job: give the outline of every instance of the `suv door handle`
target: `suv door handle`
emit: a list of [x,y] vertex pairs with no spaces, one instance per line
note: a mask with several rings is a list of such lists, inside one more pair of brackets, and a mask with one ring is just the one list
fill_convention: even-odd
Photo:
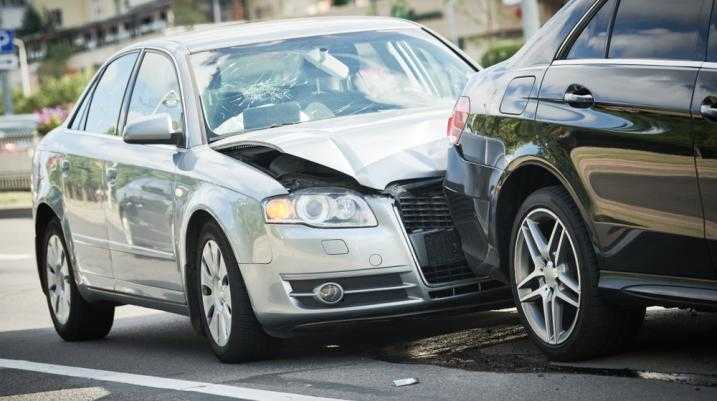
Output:
[[594,103],[594,98],[590,91],[586,88],[580,85],[573,84],[568,87],[564,96],[564,101],[568,104],[573,107],[580,108],[586,108],[591,107]]
[[712,97],[708,97],[703,100],[702,106],[701,104],[700,109],[700,113],[705,120],[715,123],[717,123],[717,105],[715,101],[716,99]]

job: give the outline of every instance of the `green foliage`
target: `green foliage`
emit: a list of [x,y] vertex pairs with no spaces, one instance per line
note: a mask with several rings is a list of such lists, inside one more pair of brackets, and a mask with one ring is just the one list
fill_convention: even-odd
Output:
[[67,74],[67,62],[68,60],[76,50],[71,44],[63,42],[58,43],[51,43],[48,47],[47,55],[39,67],[38,72],[41,80],[44,80],[48,78],[58,78]]
[[21,37],[34,34],[44,31],[44,24],[41,16],[37,10],[32,5],[28,5],[28,6],[23,17],[22,26],[18,29],[17,34],[20,38]]
[[484,67],[488,67],[506,60],[515,54],[523,45],[519,43],[512,43],[510,44],[505,44],[497,45],[487,50],[484,54],[481,59],[481,65]]
[[201,2],[194,0],[175,0],[173,6],[174,21],[175,25],[195,25],[209,22],[209,18],[206,12],[204,12],[198,3]]
[[80,73],[76,74],[66,75],[59,78],[48,78],[43,80],[40,88],[36,88],[34,92],[30,97],[23,97],[20,91],[14,92],[13,96],[14,108],[16,113],[31,113],[36,112],[43,108],[52,107],[66,107],[76,102],[89,81],[91,77],[91,73]]
[[396,0],[392,2],[391,11],[391,16],[393,17],[407,19],[412,19],[414,12],[410,7],[406,0]]

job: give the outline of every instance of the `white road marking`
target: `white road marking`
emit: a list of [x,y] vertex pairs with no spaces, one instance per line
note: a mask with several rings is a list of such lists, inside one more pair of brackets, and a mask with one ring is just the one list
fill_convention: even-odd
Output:
[[52,391],[11,395],[11,396],[0,397],[0,401],[30,401],[43,400],[66,401],[97,401],[112,394],[110,392],[100,387],[93,387],[91,388],[76,388]]
[[31,258],[31,255],[27,254],[0,254],[0,261],[17,261]]
[[41,363],[20,360],[6,359],[0,359],[0,368],[4,368],[36,372],[73,377],[147,387],[153,388],[206,394],[244,400],[269,401],[345,401],[337,399],[318,397],[233,386],[204,382],[200,382],[110,371]]

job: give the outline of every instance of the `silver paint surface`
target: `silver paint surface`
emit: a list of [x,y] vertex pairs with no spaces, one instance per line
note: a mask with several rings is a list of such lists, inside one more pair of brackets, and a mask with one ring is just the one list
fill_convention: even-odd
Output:
[[[445,171],[447,142],[444,128],[452,105],[360,115],[251,132],[207,145],[201,120],[201,110],[187,61],[188,53],[222,45],[312,34],[324,32],[419,27],[415,24],[389,19],[339,18],[329,24],[303,21],[257,26],[251,36],[243,36],[248,27],[227,29],[217,34],[197,33],[189,39],[175,38],[159,39],[133,45],[130,49],[154,49],[172,56],[180,81],[185,119],[186,146],[127,144],[119,137],[70,130],[65,123],[46,136],[39,145],[33,161],[33,188],[34,216],[40,208],[49,208],[61,221],[77,283],[83,290],[130,296],[140,300],[187,308],[188,225],[198,212],[215,218],[227,237],[240,267],[256,316],[270,334],[288,335],[296,325],[409,313],[430,308],[454,308],[478,303],[475,294],[432,300],[428,291],[453,285],[430,287],[423,281],[391,197],[380,194],[366,197],[379,222],[378,227],[350,229],[322,229],[296,225],[266,225],[261,204],[265,198],[288,193],[286,188],[266,173],[218,151],[222,148],[246,144],[261,144],[329,167],[355,178],[363,186],[381,191],[392,181],[439,176]],[[319,309],[303,309],[289,295],[288,278],[321,278],[352,277],[378,273],[399,273],[404,283],[410,284],[406,301],[362,306]],[[327,240],[342,240],[349,251],[328,255],[321,244]]]

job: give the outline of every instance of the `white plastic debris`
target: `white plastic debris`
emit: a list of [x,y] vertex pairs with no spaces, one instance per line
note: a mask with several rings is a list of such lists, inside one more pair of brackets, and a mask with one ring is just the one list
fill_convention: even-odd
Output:
[[415,378],[406,378],[404,379],[398,379],[393,381],[394,386],[398,387],[407,386],[419,383],[419,380]]

